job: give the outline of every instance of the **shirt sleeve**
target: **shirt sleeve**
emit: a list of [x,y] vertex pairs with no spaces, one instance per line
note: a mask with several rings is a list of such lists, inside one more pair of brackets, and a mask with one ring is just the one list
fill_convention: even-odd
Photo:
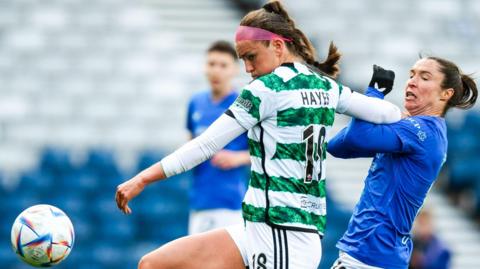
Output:
[[330,140],[327,145],[327,151],[333,156],[337,158],[349,159],[354,158],[358,158],[373,157],[377,153],[372,152],[374,151],[353,149],[344,141],[348,131],[348,127],[345,127]]
[[376,98],[361,94],[353,91],[347,87],[343,86],[339,96],[339,100],[336,111],[339,113],[348,115],[360,119],[374,123],[381,124],[398,122],[401,118],[401,110],[395,105],[389,102],[382,100],[384,95],[380,93],[381,99],[379,95],[375,95]]
[[221,115],[218,119],[214,121],[210,127],[199,136],[185,144],[174,152],[162,159],[161,164],[164,170],[165,175],[168,177],[187,171],[211,157],[231,141],[246,131],[237,121],[226,115]]
[[383,125],[379,125],[356,119],[352,119],[348,127],[343,130],[330,140],[328,147],[328,152],[336,157],[343,158],[351,158],[372,156],[377,153],[412,153],[422,149],[422,142],[426,137],[426,133],[422,128],[420,124],[414,117],[410,117],[393,124]]
[[250,129],[258,123],[272,116],[275,111],[275,97],[274,91],[264,86],[263,82],[259,80],[253,80],[250,84],[243,88],[240,94],[233,104],[229,108],[227,114],[235,118],[239,124],[248,130]]

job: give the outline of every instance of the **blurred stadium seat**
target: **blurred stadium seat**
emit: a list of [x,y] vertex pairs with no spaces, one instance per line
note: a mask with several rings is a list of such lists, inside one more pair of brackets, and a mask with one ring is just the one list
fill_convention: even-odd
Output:
[[[124,0],[55,0],[51,1],[3,0],[0,4],[0,183],[3,171],[14,172],[19,179],[18,186],[13,182],[0,185],[0,242],[9,242],[11,223],[23,209],[38,203],[51,203],[63,209],[71,218],[77,232],[77,241],[70,258],[57,268],[77,269],[134,268],[139,257],[164,243],[187,233],[189,174],[150,186],[142,196],[132,202],[133,216],[124,216],[116,209],[113,196],[116,186],[130,176],[156,162],[168,152],[186,140],[183,130],[187,98],[191,93],[207,87],[203,77],[204,51],[213,40],[222,39],[232,40],[236,25],[246,10],[240,11],[227,0],[154,0],[135,2]],[[325,55],[328,41],[334,40],[345,56],[342,61],[342,82],[360,90],[369,80],[372,64],[377,63],[396,70],[398,77],[393,95],[396,102],[402,101],[402,87],[409,67],[416,60],[418,52],[430,53],[449,58],[459,63],[467,73],[477,71],[480,54],[480,2],[475,0],[380,1],[318,0],[318,1],[284,1],[299,25],[311,37],[320,55]],[[448,189],[463,193],[467,188],[476,198],[475,209],[480,216],[480,143],[478,137],[480,126],[479,111],[467,114],[461,126],[449,126]],[[338,254],[334,245],[345,229],[349,216],[342,200],[329,200],[327,232],[323,242],[322,268],[327,268]],[[2,268],[29,268],[16,258],[7,244],[0,244],[0,262]],[[264,1],[254,0],[236,0],[241,7],[257,7]],[[342,166],[332,166],[328,173],[335,180],[352,174],[337,174]],[[124,167],[119,150],[127,151],[136,156]],[[72,160],[72,150],[87,153],[78,163]],[[245,74],[237,80],[239,85],[249,81]],[[465,248],[457,248],[457,254],[466,253]],[[357,188],[362,185],[360,181],[349,185]],[[360,175],[352,163],[354,177]],[[344,192],[352,199],[352,191]]]
[[465,118],[462,124],[449,127],[448,137],[449,139],[449,149],[447,161],[447,165],[449,172],[448,182],[446,191],[455,197],[458,202],[458,196],[466,195],[471,189],[474,196],[473,210],[474,215],[480,218],[480,141],[478,138],[478,130],[480,130],[480,111],[472,111],[465,114]]

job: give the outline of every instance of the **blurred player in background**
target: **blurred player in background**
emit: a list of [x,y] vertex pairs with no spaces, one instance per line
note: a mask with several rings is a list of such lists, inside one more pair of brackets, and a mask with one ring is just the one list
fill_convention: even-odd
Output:
[[203,133],[171,154],[118,187],[116,195],[117,206],[125,213],[132,213],[127,203],[136,196],[149,184],[185,171],[192,168],[212,156],[225,145],[248,130],[249,144],[252,165],[249,185],[242,207],[245,224],[181,238],[163,246],[143,257],[139,265],[140,269],[165,268],[241,269],[247,266],[254,268],[290,268],[317,269],[322,253],[321,238],[325,230],[326,216],[325,162],[326,154],[326,136],[333,123],[336,111],[378,123],[395,122],[401,119],[401,113],[398,107],[380,99],[367,97],[355,92],[333,80],[339,70],[337,65],[340,55],[335,46],[331,45],[326,61],[320,63],[315,60],[316,53],[311,43],[290,17],[279,1],[271,1],[259,9],[248,13],[242,20],[236,34],[236,47],[239,57],[244,60],[246,70],[254,80],[245,86],[234,104]]
[[[242,223],[241,205],[246,189],[246,173],[242,166],[250,164],[250,158],[248,150],[248,142],[246,134],[242,134],[224,147],[224,149],[215,154],[211,161],[206,161],[193,169],[193,180],[190,193],[190,202],[191,210],[189,222],[189,234],[195,234],[213,229]],[[217,41],[211,45],[207,52],[206,67],[206,76],[210,85],[210,89],[196,94],[190,99],[187,116],[187,128],[191,134],[191,138],[195,138],[205,131],[218,117],[222,115],[237,98],[238,94],[233,88],[232,81],[238,73],[238,58],[235,50],[231,44],[225,41]]]
[[[340,250],[340,256],[332,268],[336,269],[375,268],[404,269],[408,267],[413,245],[410,236],[413,221],[427,194],[438,175],[441,167],[446,160],[447,146],[446,125],[444,116],[451,107],[466,109],[473,107],[478,95],[477,86],[472,78],[461,72],[457,65],[444,59],[433,57],[419,59],[410,70],[410,79],[406,82],[404,106],[410,115],[397,123],[382,125],[378,125],[355,119],[332,139],[328,145],[328,151],[334,156],[342,158],[374,157],[361,197],[355,208],[346,232],[336,245]],[[393,73],[377,67],[378,77],[369,84],[386,90],[381,92],[371,87],[367,89],[367,94],[382,99],[393,87]]]
[[413,229],[413,250],[411,259],[409,269],[446,269],[450,268],[451,252],[440,239],[435,235],[432,215],[431,211],[423,207],[416,218]]

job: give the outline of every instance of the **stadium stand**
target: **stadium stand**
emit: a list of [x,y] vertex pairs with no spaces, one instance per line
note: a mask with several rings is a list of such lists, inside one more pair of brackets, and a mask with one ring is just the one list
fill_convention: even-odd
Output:
[[[81,269],[134,268],[142,255],[168,241],[186,234],[189,175],[183,175],[148,188],[132,205],[134,216],[123,216],[115,207],[113,196],[117,184],[156,161],[185,140],[184,119],[187,97],[193,92],[206,86],[202,73],[204,51],[210,42],[221,38],[232,40],[234,31],[242,12],[226,0],[148,0],[137,2],[122,0],[59,0],[45,1],[23,0],[5,0],[0,2],[0,183],[0,242],[9,242],[11,223],[23,209],[38,203],[48,203],[59,206],[71,217],[78,235],[72,255],[57,268]],[[332,5],[331,1],[285,1],[294,16],[323,56],[329,40],[334,40],[345,56],[342,62],[342,82],[361,88],[369,81],[373,62],[393,69],[398,73],[393,98],[400,104],[403,82],[407,76],[407,70],[417,57],[417,52],[435,53],[458,62],[468,72],[478,71],[478,60],[480,56],[479,23],[480,2],[473,0],[382,1],[378,0],[358,1],[338,0]],[[449,129],[450,149],[446,172],[446,190],[467,195],[473,204],[469,207],[480,215],[479,142],[480,117],[478,112],[452,117]],[[334,245],[346,227],[351,209],[359,194],[368,165],[368,159],[348,163],[349,170],[343,168],[345,164],[332,158],[329,162],[329,217],[321,268],[327,268],[338,254]],[[454,252],[454,268],[480,268],[480,238],[478,230],[461,210],[451,205],[440,191],[435,189],[431,199],[440,236],[450,244]],[[28,268],[17,259],[8,244],[0,244],[0,261],[2,268],[17,269]],[[237,82],[240,86],[249,79],[244,74]],[[346,122],[346,118],[339,118],[336,129]],[[248,1],[250,7],[259,1]]]

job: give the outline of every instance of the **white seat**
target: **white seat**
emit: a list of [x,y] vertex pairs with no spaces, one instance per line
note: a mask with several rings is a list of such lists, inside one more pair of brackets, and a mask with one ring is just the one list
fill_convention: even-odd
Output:
[[35,52],[40,54],[40,50],[46,46],[47,42],[46,36],[33,28],[23,28],[17,27],[19,28],[12,29],[4,34],[4,43],[6,47],[18,51],[27,51],[33,53]]
[[25,96],[5,95],[0,98],[0,122],[7,122],[19,120],[25,118],[32,113],[32,106]]
[[52,7],[44,7],[35,9],[29,17],[30,23],[40,30],[45,31],[58,31],[64,29],[68,22],[69,18],[68,13],[64,9],[57,5],[58,6]]

